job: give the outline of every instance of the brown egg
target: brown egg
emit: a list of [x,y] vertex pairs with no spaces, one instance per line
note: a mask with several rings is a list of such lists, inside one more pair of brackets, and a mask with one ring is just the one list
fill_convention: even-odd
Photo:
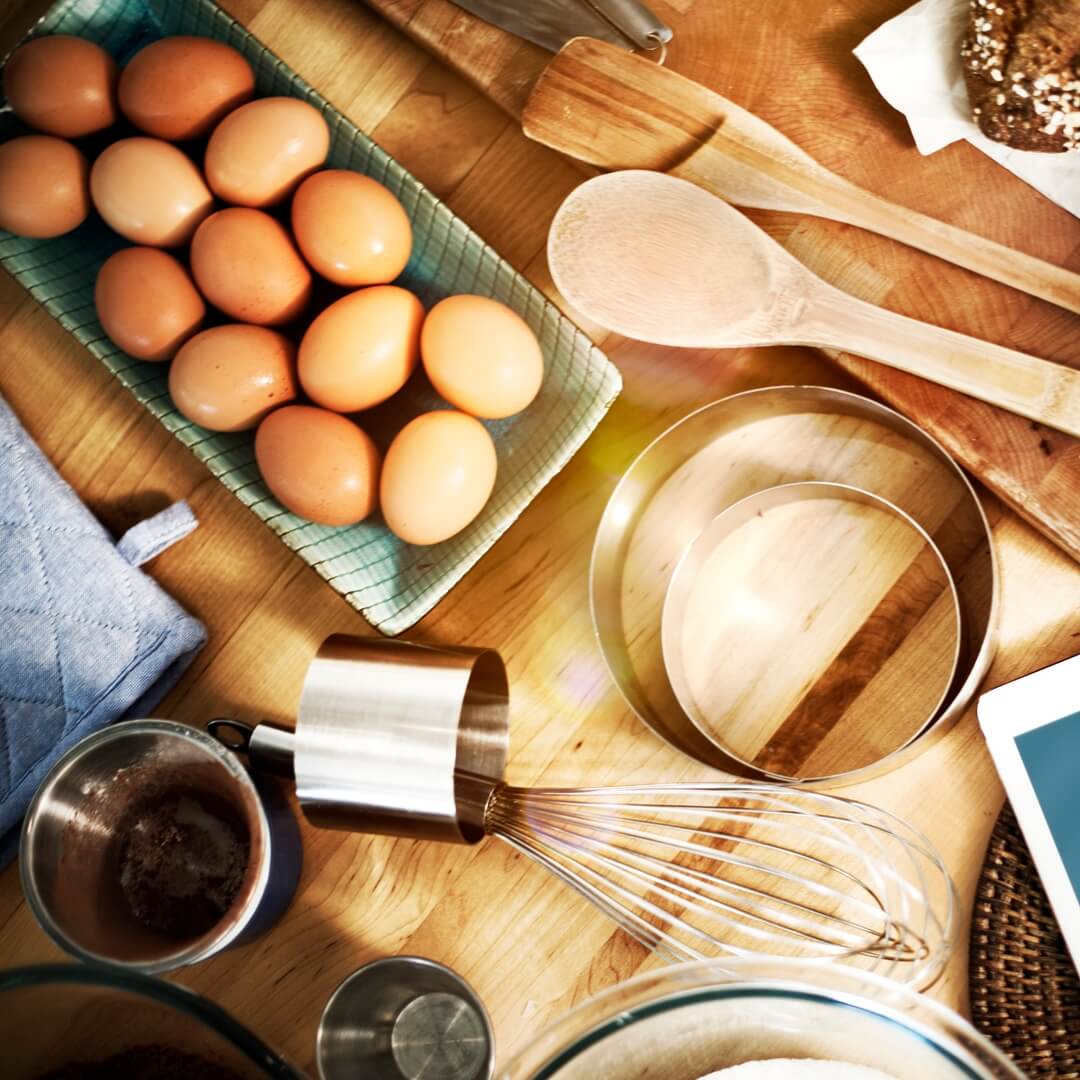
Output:
[[543,377],[543,356],[536,336],[520,316],[504,305],[484,296],[455,295],[442,300],[431,309],[424,323],[421,339],[421,352],[425,370],[435,389],[450,403],[475,416],[490,419],[504,418],[519,412],[531,403],[539,391]]
[[421,415],[406,425],[393,441],[386,453],[380,485],[380,498],[383,514],[390,529],[402,540],[416,545],[429,545],[441,542],[460,532],[481,512],[492,492],[497,472],[496,451],[490,435],[479,421],[459,411],[440,411]]
[[330,137],[326,122],[317,109],[300,99],[289,97],[270,97],[255,100],[229,113],[215,128],[207,146],[204,167],[209,186],[222,200],[242,206],[259,207],[270,206],[287,198],[302,179],[322,165],[328,153]]
[[305,391],[316,403],[340,412],[351,412],[369,408],[389,398],[401,388],[417,365],[423,306],[416,296],[403,288],[386,285],[360,290],[340,299],[322,312],[311,324],[301,341],[298,361],[300,378]]
[[191,267],[196,283],[208,300],[233,319],[260,325],[279,325],[297,318],[309,301],[312,281],[311,274],[296,251],[285,228],[264,212],[247,208],[229,208],[211,215],[198,229],[191,244]]
[[371,439],[353,422],[340,415],[309,406],[295,405],[279,409],[267,416],[259,426],[255,440],[256,459],[263,478],[273,494],[287,509],[311,521],[334,526],[349,525],[361,521],[375,509],[378,489],[379,455]]
[[400,274],[408,262],[412,247],[411,223],[402,205],[388,189],[369,177],[347,170],[324,170],[309,176],[296,191],[291,208],[292,227],[299,248],[313,269],[327,279],[341,285],[360,286],[390,282]]
[[228,113],[254,96],[254,77],[250,65],[238,51],[222,42],[203,37],[181,35],[162,38],[139,51],[123,70],[119,80],[118,98],[121,111],[135,126],[153,136],[167,140],[184,140],[204,136]]
[[180,349],[170,369],[169,388],[174,403],[180,412],[191,421],[213,431],[238,431],[255,427],[271,410],[294,399],[297,391],[295,375],[295,346],[283,335],[267,328],[241,324],[229,324],[208,329],[196,335]]
[[90,192],[95,207],[109,226],[135,243],[152,246],[173,247],[188,243],[197,228],[212,210],[213,199],[194,163],[175,146],[160,140],[144,137],[132,137],[112,143],[96,159],[90,171]]
[[0,145],[0,228],[24,237],[50,238],[62,235],[74,229],[86,219],[90,209],[88,182],[89,165],[83,154],[69,142],[51,136],[31,135],[13,139]]
[[118,70],[115,61],[100,46],[79,37],[63,35],[37,37],[15,50],[3,69],[3,94],[16,114],[31,126],[53,135],[69,138],[81,137],[107,128],[117,120],[116,89]]
[[149,361],[167,361],[197,329],[205,315],[205,305],[186,270],[173,256],[156,248],[132,247],[116,252],[105,261],[96,278],[94,296],[98,319],[109,338],[129,355]]

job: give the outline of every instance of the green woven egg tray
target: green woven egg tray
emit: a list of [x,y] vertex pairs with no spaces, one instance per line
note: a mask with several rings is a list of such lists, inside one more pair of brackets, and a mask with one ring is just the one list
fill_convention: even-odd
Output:
[[[429,191],[227,14],[208,0],[60,0],[35,26],[31,34],[70,33],[99,43],[122,64],[147,43],[166,34],[192,34],[219,39],[238,49],[254,67],[257,95],[292,95],[309,101],[325,115],[332,137],[327,167],[348,168],[372,176],[398,196],[413,222],[413,256],[398,282],[416,292],[427,307],[453,293],[490,295],[517,311],[538,335],[545,358],[545,380],[539,396],[527,410],[507,420],[486,423],[498,449],[499,469],[494,492],[482,514],[460,534],[437,546],[417,547],[400,542],[377,517],[351,527],[331,528],[309,522],[286,511],[270,494],[255,468],[252,433],[215,434],[189,422],[174,408],[167,390],[167,365],[143,363],[118,350],[103,333],[93,307],[93,285],[97,270],[110,253],[127,244],[95,215],[71,234],[49,241],[21,239],[0,230],[0,263],[144,404],[231,491],[377,628],[388,635],[402,632],[429,611],[486,552],[575,453],[606,413],[622,386],[618,372],[584,334]],[[389,403],[363,415],[361,422],[381,447],[414,415],[446,405],[419,375]],[[9,111],[0,118],[0,139],[21,131]]]

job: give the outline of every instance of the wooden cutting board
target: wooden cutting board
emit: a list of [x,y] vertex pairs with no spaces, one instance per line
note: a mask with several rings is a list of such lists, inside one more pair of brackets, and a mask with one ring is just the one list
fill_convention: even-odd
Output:
[[[904,119],[881,99],[851,50],[873,29],[909,5],[907,0],[702,0],[651,0],[651,7],[676,30],[666,63],[674,70],[707,85],[771,123],[831,170],[886,198],[1080,272],[1080,222],[967,144],[955,144],[926,159],[916,152]],[[917,251],[858,229],[811,217],[752,211],[750,215],[821,276],[865,299],[918,318],[1051,359],[1080,366],[1080,317]],[[853,356],[837,355],[836,362],[937,437],[968,468],[1031,523],[1080,561],[1080,441],[921,380]],[[470,15],[447,0],[365,0],[369,5],[464,75],[513,116],[519,117],[532,85],[551,55]]]

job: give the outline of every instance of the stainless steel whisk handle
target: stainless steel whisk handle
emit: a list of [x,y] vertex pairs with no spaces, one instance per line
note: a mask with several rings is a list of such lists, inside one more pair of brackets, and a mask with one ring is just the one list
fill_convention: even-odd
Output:
[[[319,826],[382,833],[398,836],[447,840],[453,842],[475,843],[485,835],[488,814],[494,793],[504,785],[492,778],[455,769],[453,773],[453,789],[456,821],[461,835],[438,835],[432,832],[429,821],[419,814],[390,816],[366,800],[343,799],[332,806],[323,800],[306,797],[298,783],[298,794],[306,816]],[[253,725],[231,718],[216,718],[208,722],[207,730],[214,739],[233,752],[246,755],[253,769],[296,780],[297,733],[266,722]],[[346,758],[352,758],[348,746],[342,749]]]

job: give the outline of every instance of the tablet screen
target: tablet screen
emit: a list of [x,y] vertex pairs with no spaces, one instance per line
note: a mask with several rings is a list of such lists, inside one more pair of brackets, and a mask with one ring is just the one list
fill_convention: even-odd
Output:
[[1080,897],[1080,830],[1076,826],[1080,816],[1080,785],[1077,781],[1080,770],[1080,711],[1018,735],[1016,744],[1074,892]]

